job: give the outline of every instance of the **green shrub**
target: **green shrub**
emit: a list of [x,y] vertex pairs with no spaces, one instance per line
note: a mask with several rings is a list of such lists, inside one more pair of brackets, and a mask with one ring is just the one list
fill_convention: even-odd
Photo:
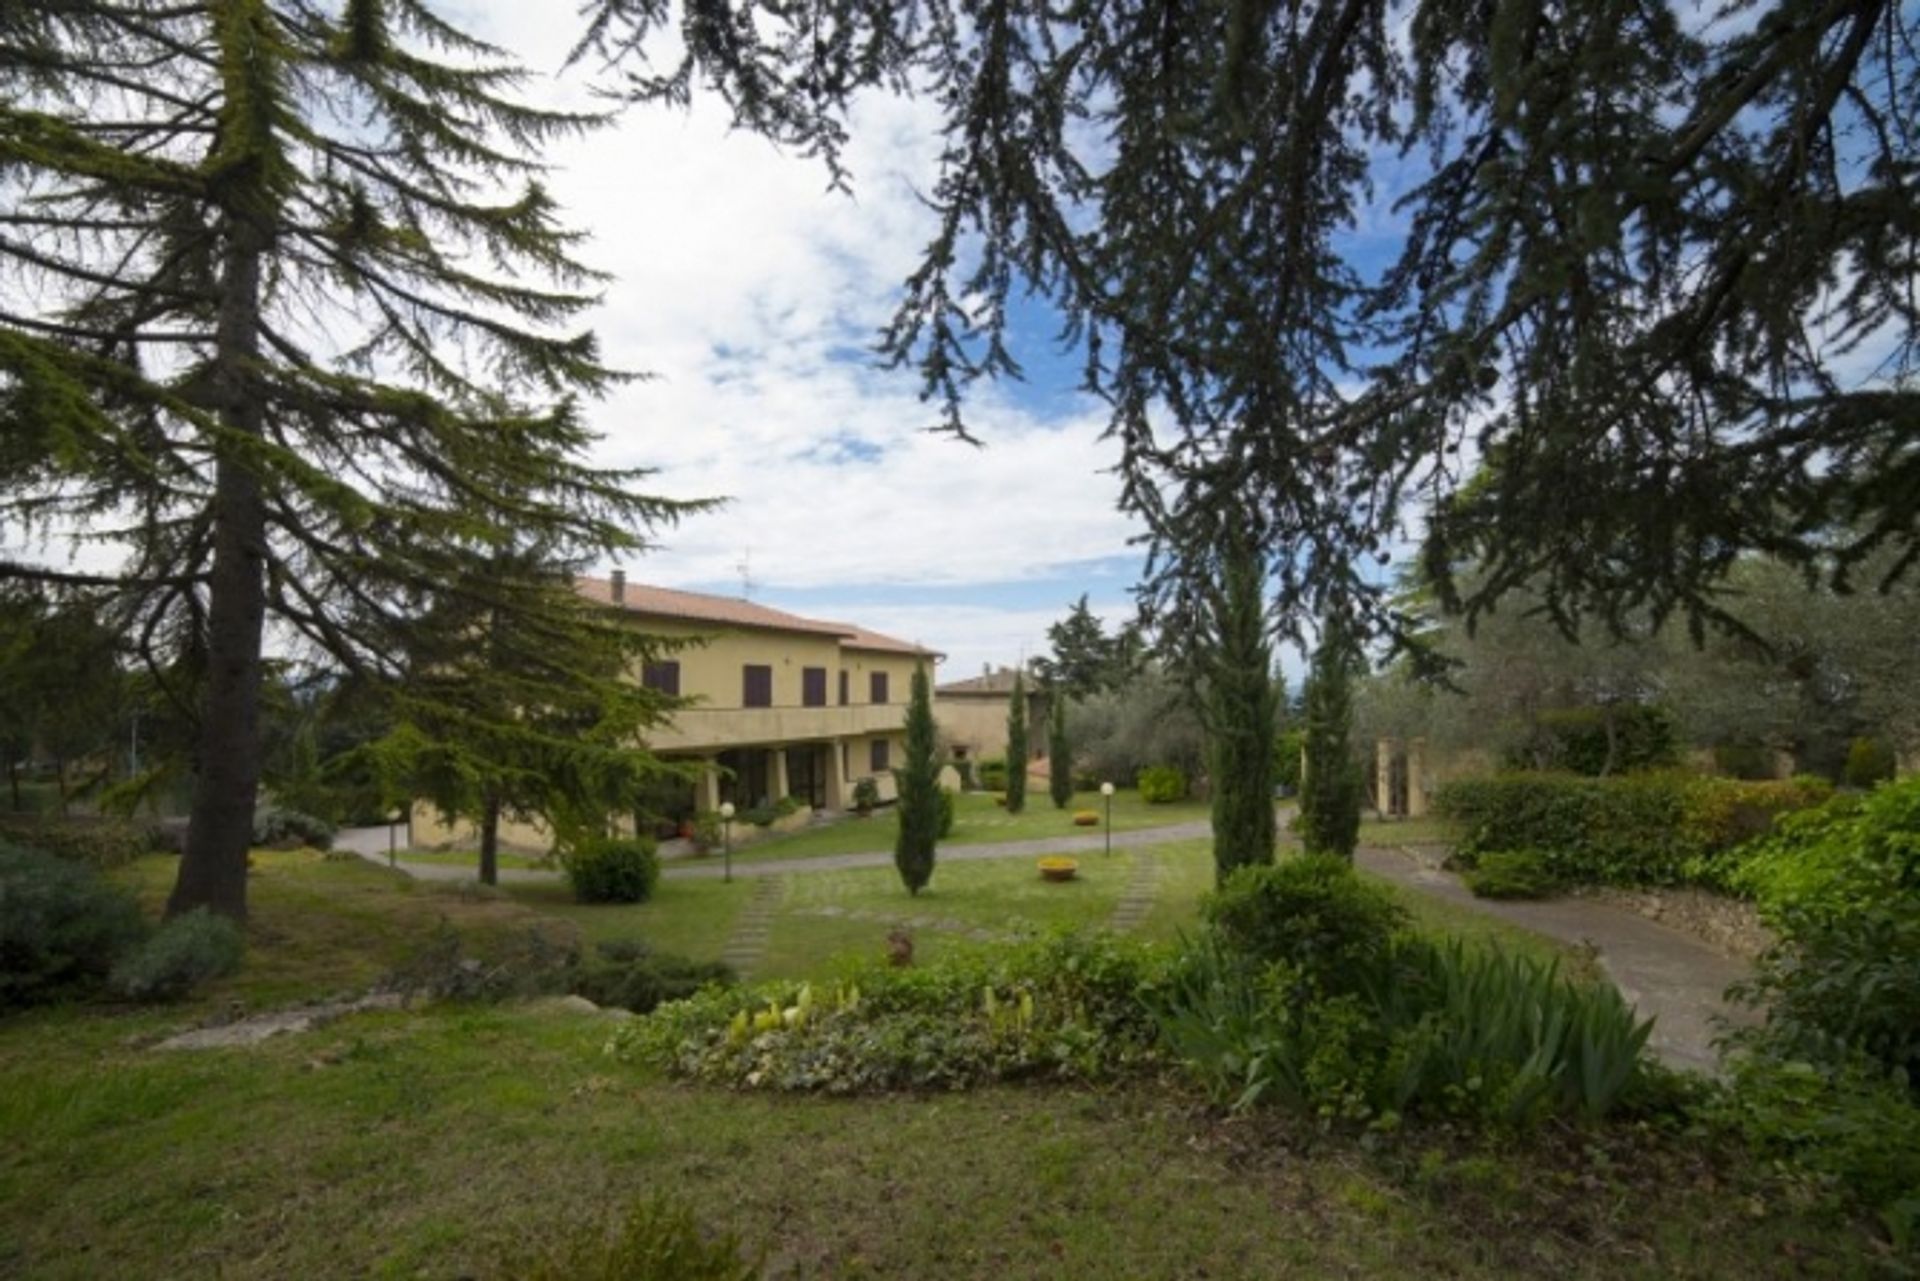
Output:
[[987,758],[979,761],[978,776],[978,785],[983,790],[998,792],[1003,792],[1006,788],[1008,776],[1008,767],[1004,758]]
[[1152,1002],[1166,1046],[1222,1101],[1240,1108],[1272,1103],[1333,1120],[1390,1126],[1409,1114],[1456,1116],[1518,1128],[1558,1113],[1601,1117],[1623,1106],[1655,1078],[1643,1056],[1652,1021],[1637,1021],[1614,988],[1571,983],[1554,966],[1498,950],[1400,936],[1380,963],[1361,971],[1362,981],[1331,997],[1285,960],[1256,968],[1214,936],[1192,944]]
[[968,791],[974,790],[976,785],[974,763],[971,759],[957,758],[947,761],[955,770],[959,780],[961,788]]
[[1856,737],[1850,742],[1844,766],[1843,778],[1848,786],[1865,789],[1894,777],[1897,763],[1893,747],[1886,740],[1875,737]]
[[1394,935],[1408,925],[1409,917],[1388,888],[1360,877],[1344,859],[1301,855],[1275,864],[1243,867],[1230,875],[1220,888],[1203,899],[1202,913],[1209,926],[1229,950],[1259,962],[1284,961],[1324,990],[1337,990],[1351,985],[1383,962]]
[[1841,1206],[1863,1205],[1877,1212],[1895,1245],[1910,1251],[1920,1242],[1920,1107],[1914,1106],[1911,1095],[1876,1067],[1853,1059],[1825,1065],[1763,1054],[1735,1057],[1730,1080],[1697,1107],[1700,1119],[1738,1135],[1755,1154],[1799,1176],[1820,1198]]
[[702,1232],[691,1210],[678,1202],[657,1198],[639,1201],[615,1229],[594,1223],[571,1228],[560,1242],[546,1244],[536,1256],[514,1259],[499,1274],[520,1281],[754,1281],[762,1275],[762,1262],[743,1260],[741,1243],[732,1235],[710,1236]]
[[708,852],[721,846],[724,840],[723,821],[715,811],[699,811],[692,819],[692,832],[691,839],[696,849],[702,852]]
[[87,864],[31,849],[0,843],[0,1010],[83,995],[107,977],[118,957],[143,939],[146,927],[133,897],[106,882]]
[[1456,852],[1468,866],[1489,851],[1538,850],[1554,875],[1569,882],[1632,885],[1668,885],[1713,878],[1713,857],[1769,829],[1780,814],[1821,802],[1831,791],[1817,780],[1796,779],[1779,782],[1743,782],[1666,773],[1591,779],[1571,775],[1514,773],[1456,782],[1442,788],[1436,800],[1440,813],[1460,823],[1465,834]]
[[1782,817],[1771,834],[1743,848],[1725,878],[1735,890],[1752,896],[1769,922],[1779,926],[1789,912],[1844,914],[1898,898],[1920,895],[1920,777],[1884,785],[1865,797],[1835,796],[1821,806]]
[[855,810],[863,814],[869,813],[880,804],[880,794],[878,786],[874,779],[863,777],[855,782],[852,793]]
[[253,829],[253,843],[258,846],[275,847],[307,846],[322,850],[330,849],[336,834],[336,828],[327,820],[292,809],[269,807],[256,812]]
[[236,923],[203,907],[168,920],[143,943],[122,957],[111,970],[110,987],[119,995],[134,1001],[167,1001],[185,998],[204,982],[230,974],[239,968],[246,947],[243,932]]
[[750,807],[738,812],[736,821],[764,828],[769,826],[782,815],[775,805],[769,804]]
[[1156,765],[1140,770],[1135,783],[1142,801],[1149,804],[1165,804],[1180,801],[1188,795],[1189,782],[1185,773],[1176,767],[1168,765]]
[[1537,851],[1491,851],[1477,856],[1474,867],[1466,871],[1463,879],[1475,896],[1497,899],[1535,899],[1549,897],[1562,889],[1561,883],[1551,870],[1545,857]]
[[946,839],[952,834],[956,820],[956,799],[953,793],[944,789],[939,790],[937,803],[938,809],[937,835],[939,839]]
[[655,953],[639,940],[612,940],[599,943],[596,960],[578,966],[568,980],[569,990],[602,1006],[622,1008],[644,1014],[665,1002],[686,999],[709,985],[731,986],[737,979],[731,967],[719,962],[694,962],[683,957]]
[[109,818],[9,815],[0,817],[0,840],[106,870],[127,864],[156,849],[156,834],[151,826]]
[[1104,936],[1064,935],[1044,942],[952,957],[918,968],[860,967],[835,983],[775,983],[734,990],[711,990],[662,1008],[614,1033],[614,1053],[696,1080],[741,1088],[850,1093],[904,1089],[954,1089],[995,1081],[1036,1078],[1085,1081],[1110,1079],[1152,1056],[1154,1026],[1139,993],[1159,974],[1153,952]]
[[581,842],[564,854],[563,862],[576,898],[584,903],[637,903],[649,900],[659,878],[660,866],[654,841],[647,837],[593,839]]

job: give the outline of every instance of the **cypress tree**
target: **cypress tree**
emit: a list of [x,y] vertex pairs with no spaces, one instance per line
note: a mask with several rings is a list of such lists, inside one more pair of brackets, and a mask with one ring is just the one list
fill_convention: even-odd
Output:
[[559,555],[597,559],[639,549],[644,529],[682,509],[643,495],[644,472],[593,468],[579,401],[617,385],[591,334],[573,327],[602,278],[583,266],[540,181],[540,155],[553,140],[597,126],[602,117],[528,107],[513,95],[521,74],[506,53],[471,38],[414,0],[225,0],[169,5],[102,0],[81,5],[10,5],[0,15],[9,93],[0,111],[0,161],[15,199],[0,210],[0,263],[18,286],[0,300],[0,429],[8,477],[0,519],[114,532],[131,551],[117,572],[93,575],[12,561],[0,574],[60,583],[119,610],[144,668],[197,672],[190,831],[168,909],[246,914],[247,855],[259,782],[263,637],[268,627],[352,676],[402,677],[406,654],[453,645],[433,629],[482,605],[497,619],[533,622],[556,597],[498,587],[479,571],[493,551],[536,540]]
[[1057,687],[1049,693],[1050,712],[1049,739],[1050,774],[1049,781],[1050,796],[1057,809],[1064,809],[1070,804],[1074,791],[1072,749],[1066,726],[1066,693]]
[[1008,733],[1007,760],[1006,810],[1010,814],[1016,814],[1024,810],[1029,746],[1028,741],[1028,712],[1023,673],[1017,671],[1010,699],[1007,726]]
[[930,686],[923,664],[914,671],[905,723],[906,737],[904,760],[896,775],[898,786],[898,831],[895,848],[895,863],[904,884],[914,896],[928,884],[934,869],[941,814],[935,722],[931,710]]
[[1209,763],[1216,881],[1223,881],[1238,866],[1273,862],[1276,833],[1273,796],[1276,775],[1274,756],[1279,697],[1274,684],[1260,561],[1250,544],[1236,539],[1214,599],[1215,614],[1206,659]]
[[1314,653],[1305,689],[1305,763],[1300,796],[1299,828],[1305,852],[1351,859],[1357,841],[1363,783],[1360,766],[1353,760],[1350,739],[1352,720],[1352,674],[1355,661],[1354,644],[1340,617],[1330,611],[1323,621],[1320,642]]

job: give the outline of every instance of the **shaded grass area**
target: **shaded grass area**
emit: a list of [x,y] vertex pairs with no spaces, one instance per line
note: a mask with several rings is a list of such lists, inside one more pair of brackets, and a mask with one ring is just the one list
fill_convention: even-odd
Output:
[[606,1060],[600,1020],[529,1008],[442,1007],[412,1014],[364,1015],[249,1050],[159,1054],[126,1042],[166,1019],[55,1011],[0,1026],[0,1272],[25,1278],[373,1276],[511,1278],[514,1258],[576,1222],[601,1220],[645,1192],[673,1188],[710,1227],[738,1231],[780,1277],[1555,1277],[1855,1276],[1865,1264],[1851,1229],[1779,1213],[1760,1219],[1697,1151],[1624,1131],[1521,1150],[1462,1147],[1442,1133],[1402,1135],[1380,1152],[1270,1120],[1223,1122],[1164,1084],[1099,1092],[1038,1087],[946,1096],[831,1100],[671,1087]]
[[[466,867],[477,873],[479,856],[476,850],[442,850],[407,848],[398,851],[398,858],[403,861]],[[501,868],[528,869],[559,871],[559,865],[551,859],[503,851],[498,852],[498,864]]]
[[564,882],[516,883],[503,888],[514,901],[535,911],[571,924],[585,943],[641,938],[658,951],[705,961],[718,959],[753,891],[753,882],[662,878],[649,901],[639,904],[580,904]]
[[[941,844],[959,846],[1077,836],[1097,836],[1102,827],[1075,827],[1072,816],[1076,810],[1088,809],[1106,818],[1106,799],[1096,792],[1077,793],[1069,807],[1057,810],[1043,791],[1038,797],[1031,794],[1021,814],[1010,815],[994,803],[992,794],[981,792],[957,794],[954,832]],[[764,840],[736,853],[736,861],[758,861],[892,850],[897,829],[896,811],[890,807],[864,819],[855,817]],[[1140,799],[1137,790],[1115,792],[1112,808],[1112,831],[1131,831],[1178,824],[1208,818],[1208,806],[1192,800],[1151,806]]]
[[[502,952],[534,930],[565,944],[577,938],[574,925],[482,887],[417,881],[349,854],[298,850],[287,852],[255,851],[249,879],[248,958],[240,973],[209,986],[206,1001],[219,1006],[237,1000],[249,1005],[268,1005],[363,989],[414,957],[442,924],[459,932],[474,955]],[[150,915],[158,918],[177,872],[178,859],[155,855],[118,870],[114,878],[133,889]]]

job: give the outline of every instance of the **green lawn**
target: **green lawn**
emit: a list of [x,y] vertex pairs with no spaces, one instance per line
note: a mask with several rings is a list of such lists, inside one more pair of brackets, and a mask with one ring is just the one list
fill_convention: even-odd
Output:
[[[1075,810],[1089,809],[1105,818],[1106,800],[1096,792],[1078,793],[1068,809],[1056,809],[1045,792],[1030,793],[1023,812],[1012,816],[995,804],[992,794],[977,792],[957,795],[955,831],[942,844],[966,845],[1047,839],[1051,837],[1098,836],[1101,827],[1077,828],[1071,820]],[[758,842],[735,854],[739,861],[795,858],[892,850],[897,826],[895,811],[890,806],[865,819],[855,817]],[[1141,801],[1136,790],[1117,792],[1112,801],[1112,830],[1129,831],[1178,824],[1208,818],[1207,804],[1193,800],[1153,806]]]
[[[473,850],[433,850],[409,848],[399,851],[398,858],[402,861],[469,867],[477,872],[479,854]],[[551,859],[502,851],[497,855],[500,868],[555,870],[556,865]]]
[[[692,1204],[708,1228],[738,1233],[778,1277],[1388,1277],[1530,1278],[1858,1276],[1879,1258],[1857,1226],[1802,1214],[1788,1198],[1758,1200],[1732,1159],[1637,1126],[1474,1142],[1442,1128],[1368,1143],[1276,1116],[1228,1120],[1205,1108],[1173,1077],[1095,1091],[1037,1085],[953,1095],[835,1100],[678,1087],[605,1057],[606,1022],[541,1006],[447,1006],[358,1016],[246,1049],[159,1053],[152,1042],[240,1001],[255,1006],[338,993],[402,963],[443,920],[480,953],[533,929],[561,936],[716,928],[750,884],[684,883],[645,908],[585,909],[539,892],[503,895],[411,883],[362,862],[301,853],[260,855],[253,879],[248,967],[189,1004],[143,1010],[103,1005],[27,1012],[0,1020],[0,1276],[28,1278],[517,1277],[526,1254],[576,1225],[599,1225],[641,1195],[668,1189]],[[803,920],[809,904],[916,913],[997,929],[1107,914],[1139,857],[1155,859],[1171,924],[1212,875],[1203,841],[1094,862],[1079,885],[1041,886],[1025,861],[942,866],[931,894],[907,901],[868,873],[791,884],[781,921]],[[151,858],[122,873],[152,903],[163,893],[174,864]]]

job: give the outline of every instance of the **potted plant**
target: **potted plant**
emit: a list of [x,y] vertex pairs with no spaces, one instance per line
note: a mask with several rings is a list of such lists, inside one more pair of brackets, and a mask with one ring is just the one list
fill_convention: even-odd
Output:
[[1075,879],[1077,872],[1077,860],[1068,857],[1058,856],[1049,856],[1038,859],[1038,866],[1043,879],[1052,882],[1065,882]]

